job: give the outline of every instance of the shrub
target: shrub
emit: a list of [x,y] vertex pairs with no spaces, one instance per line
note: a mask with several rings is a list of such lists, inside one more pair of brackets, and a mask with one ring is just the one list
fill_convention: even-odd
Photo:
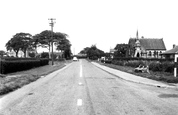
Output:
[[112,62],[110,63],[117,65],[123,66],[124,64],[124,62],[122,61],[112,60]]
[[34,58],[36,54],[33,52],[29,52],[29,57]]
[[129,60],[131,61],[126,61],[125,64],[125,66],[136,67],[138,67],[140,65],[145,65],[145,62],[144,61],[134,60]]
[[49,58],[49,53],[48,52],[45,52],[41,53],[41,58]]
[[113,62],[110,60],[105,60],[105,63],[110,64]]
[[164,62],[160,63],[162,62],[156,62],[154,61],[149,64],[149,69],[153,71],[167,72],[172,73],[174,70],[174,63],[172,62],[167,62],[169,61]]

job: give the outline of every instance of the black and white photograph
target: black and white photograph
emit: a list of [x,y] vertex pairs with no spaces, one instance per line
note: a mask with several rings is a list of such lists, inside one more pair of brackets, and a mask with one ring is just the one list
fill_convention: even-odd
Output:
[[178,115],[178,20],[178,0],[0,0],[0,84],[0,115]]

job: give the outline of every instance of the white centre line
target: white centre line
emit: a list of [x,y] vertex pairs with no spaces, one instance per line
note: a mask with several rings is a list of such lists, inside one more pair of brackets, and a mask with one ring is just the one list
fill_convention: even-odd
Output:
[[80,83],[79,81],[79,85],[82,85],[81,81]]
[[80,65],[80,77],[82,77],[82,65]]
[[82,99],[78,99],[77,102],[77,106],[82,106]]

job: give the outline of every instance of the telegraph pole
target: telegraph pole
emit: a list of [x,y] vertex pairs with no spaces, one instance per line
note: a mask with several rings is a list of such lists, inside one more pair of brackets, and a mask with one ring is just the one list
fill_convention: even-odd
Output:
[[52,61],[52,65],[54,65],[53,52],[53,29],[55,21],[54,23],[55,18],[54,20],[54,18],[51,18],[47,20],[51,20],[50,21],[49,25],[51,26],[51,30],[52,32],[51,36],[52,42],[51,40],[52,50],[52,56],[51,54]]

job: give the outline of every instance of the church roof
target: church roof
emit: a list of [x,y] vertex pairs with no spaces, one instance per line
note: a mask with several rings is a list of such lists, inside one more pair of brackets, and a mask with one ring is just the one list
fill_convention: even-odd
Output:
[[161,53],[164,55],[165,54],[178,54],[178,46],[175,46],[174,48],[164,52],[165,53]]
[[[140,39],[139,39],[141,47],[142,47],[146,50],[166,50],[166,48],[164,42],[162,38],[161,39],[153,38],[142,38]],[[136,39],[137,38],[130,38],[129,40],[129,44],[133,46],[135,45]]]

